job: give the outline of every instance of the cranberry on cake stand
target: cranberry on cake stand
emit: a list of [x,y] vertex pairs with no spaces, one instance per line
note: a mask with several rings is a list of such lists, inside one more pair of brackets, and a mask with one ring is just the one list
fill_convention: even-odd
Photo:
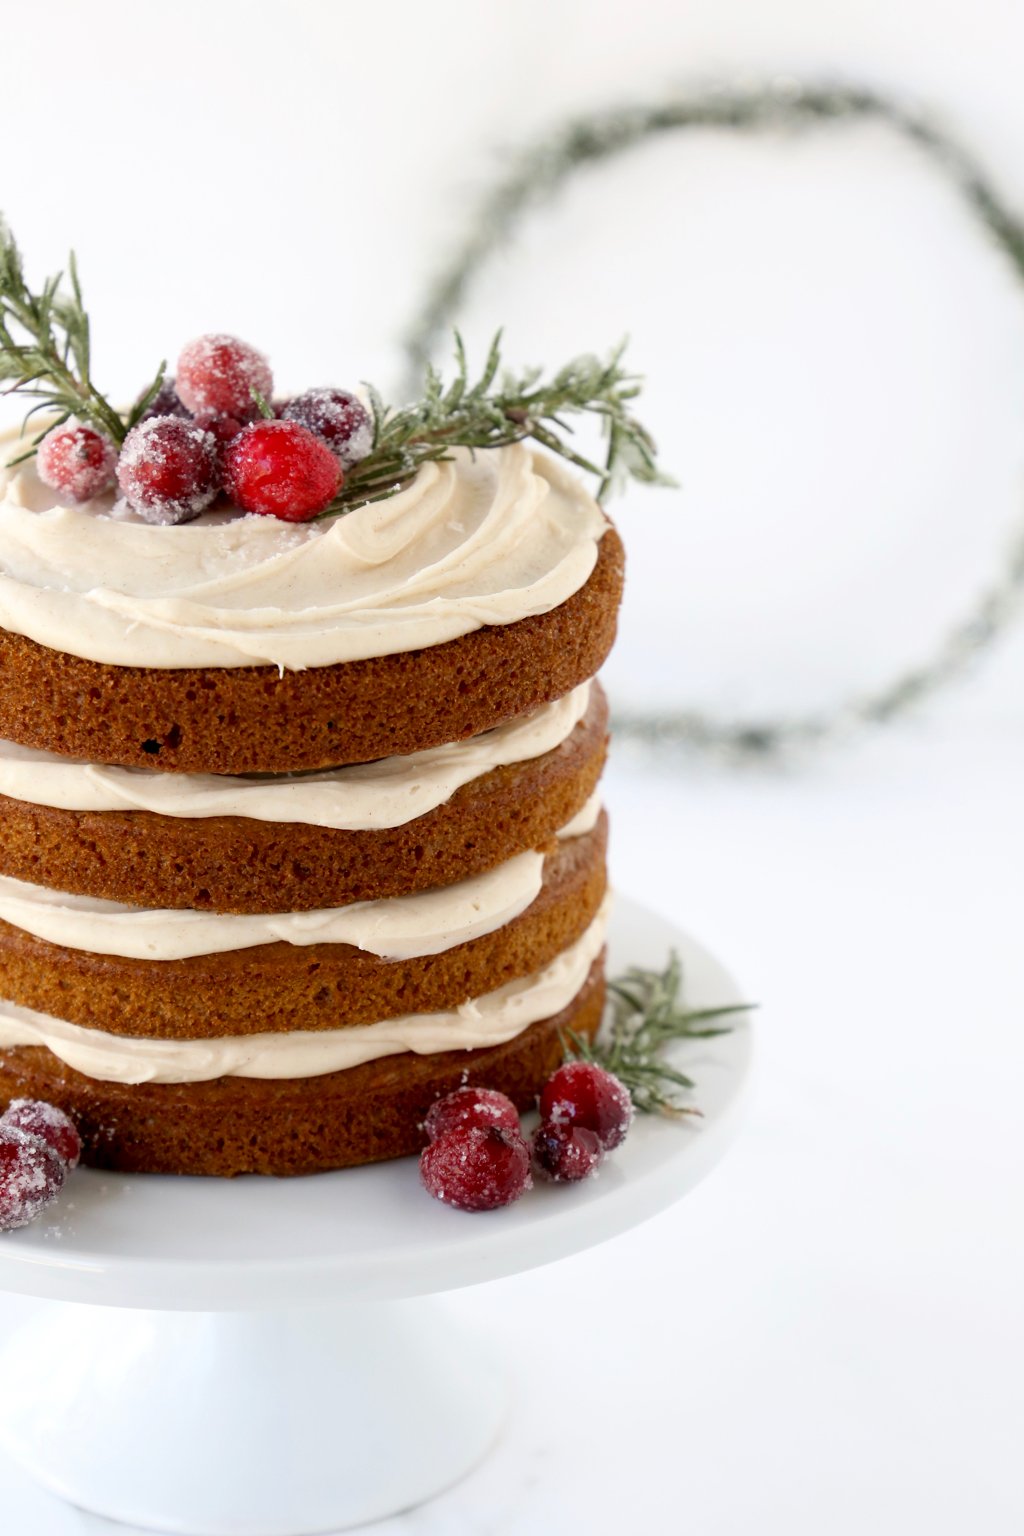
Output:
[[[198,1536],[288,1536],[344,1529],[406,1509],[452,1486],[484,1456],[499,1434],[508,1407],[504,1371],[459,1325],[456,1306],[431,1299],[435,1295],[546,1264],[616,1236],[676,1202],[714,1167],[731,1140],[750,1066],[750,1030],[741,1012],[728,1034],[677,1045],[670,1059],[695,1075],[703,1118],[674,1122],[643,1115],[597,1177],[575,1186],[540,1186],[509,1209],[475,1216],[453,1211],[426,1197],[412,1159],[292,1180],[251,1177],[230,1181],[77,1172],[48,1218],[0,1240],[0,1289],[43,1299],[0,1354],[0,1444],[44,1486],[81,1507],[136,1525]],[[699,1008],[741,1003],[737,988],[715,958],[656,914],[619,898],[611,924],[610,972],[632,965],[661,967],[672,944],[683,955],[688,1005]]]

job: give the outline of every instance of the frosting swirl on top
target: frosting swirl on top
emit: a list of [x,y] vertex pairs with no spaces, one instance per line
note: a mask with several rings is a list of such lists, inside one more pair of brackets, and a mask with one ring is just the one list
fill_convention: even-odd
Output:
[[215,510],[184,526],[148,526],[107,496],[74,508],[57,505],[30,462],[0,473],[0,626],[49,647],[101,663],[152,668],[225,667],[271,664],[290,671],[386,655],[444,643],[486,625],[506,624],[556,608],[586,584],[608,523],[594,499],[560,461],[519,444],[476,454],[456,449],[452,460],[425,465],[405,491],[341,516],[303,525]]

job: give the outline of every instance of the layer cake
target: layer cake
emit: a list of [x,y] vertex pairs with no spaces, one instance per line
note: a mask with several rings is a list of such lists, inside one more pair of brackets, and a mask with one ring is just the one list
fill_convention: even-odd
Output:
[[594,1033],[602,1011],[607,827],[597,794],[607,741],[607,704],[594,676],[613,641],[622,581],[622,544],[597,504],[562,463],[519,444],[427,464],[398,495],[299,526],[215,509],[182,527],[146,524],[107,494],[83,505],[61,506],[28,462],[0,476],[0,1099],[39,1097],[67,1108],[82,1129],[88,1163],[125,1170],[212,1174],[312,1172],[407,1154],[422,1145],[421,1121],[432,1100],[465,1080],[503,1090],[525,1109],[562,1055],[561,1032]]

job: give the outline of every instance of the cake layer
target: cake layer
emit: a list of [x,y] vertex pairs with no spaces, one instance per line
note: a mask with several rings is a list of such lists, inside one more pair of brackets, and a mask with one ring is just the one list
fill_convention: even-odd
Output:
[[556,607],[509,624],[485,625],[448,642],[295,672],[264,666],[159,669],[109,664],[48,648],[22,634],[0,629],[0,736],[21,744],[93,762],[199,773],[241,774],[306,771],[411,753],[477,735],[564,695],[597,673],[614,640],[623,576],[623,549],[611,526],[600,540],[595,568],[582,587]]
[[412,754],[308,773],[229,775],[170,773],[85,762],[0,739],[0,794],[12,800],[74,812],[145,812],[175,819],[217,819],[236,817],[270,823],[303,824],[348,831],[392,828],[407,824],[448,801],[456,791],[493,770],[537,759],[560,746],[586,715],[596,683],[587,682],[564,697],[481,735]]
[[454,1007],[425,1013],[411,1013],[369,1024],[342,1028],[226,1036],[202,1040],[174,1040],[130,1037],[81,1026],[0,1000],[0,1047],[43,1046],[73,1069],[95,1079],[128,1084],[198,1082],[233,1076],[269,1080],[316,1077],[407,1051],[420,1055],[503,1044],[534,1023],[561,1010],[577,994],[605,942],[610,904],[606,897],[595,919],[578,939],[542,969]]
[[507,1093],[522,1111],[531,1108],[543,1083],[563,1058],[561,1036],[567,1029],[591,1038],[600,1026],[604,997],[603,955],[596,959],[582,988],[570,1004],[554,1016],[533,1025],[506,1043],[479,1050],[460,1050],[425,1056],[402,1054],[310,1079],[276,1081],[230,1078],[198,1083],[125,1085],[98,1081],[74,1071],[43,1047],[0,1048],[0,1105],[20,1096],[46,1100],[72,1113],[83,1137],[86,1164],[121,1171],[229,1176],[244,1173],[299,1175],[393,1158],[419,1151],[424,1141],[421,1125],[433,1100],[468,1082]]
[[[299,912],[402,895],[466,879],[547,841],[586,805],[601,775],[607,742],[607,701],[598,684],[474,740],[406,758],[277,781],[160,774],[122,768],[89,768],[50,757],[40,763],[20,758],[21,747],[0,756],[0,786],[27,796],[0,795],[0,874],[59,890],[158,908],[247,913],[275,910]],[[167,806],[167,813],[136,805]]]
[[170,960],[137,959],[86,951],[51,942],[0,921],[0,996],[16,1004],[112,1034],[177,1039],[198,1039],[272,1031],[329,1029],[454,1007],[516,978],[538,971],[581,935],[596,915],[606,888],[605,855],[608,819],[603,814],[592,832],[550,845],[545,858],[540,893],[521,914],[492,931],[438,953],[388,961],[340,942],[298,946],[282,942]]

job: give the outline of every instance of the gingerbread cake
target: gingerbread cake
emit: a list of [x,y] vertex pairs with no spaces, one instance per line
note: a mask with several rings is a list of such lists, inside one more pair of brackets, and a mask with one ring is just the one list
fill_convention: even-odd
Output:
[[595,674],[612,644],[622,587],[623,547],[601,508],[570,469],[544,450],[520,443],[428,461],[394,494],[312,522],[248,513],[241,492],[181,521],[159,520],[115,489],[72,500],[47,485],[34,459],[0,472],[0,1101],[39,1098],[68,1110],[82,1131],[87,1163],[126,1171],[299,1174],[405,1155],[423,1145],[422,1120],[434,1099],[466,1081],[502,1090],[524,1109],[561,1058],[564,1031],[593,1034],[601,1019],[607,913],[606,822],[597,791],[607,744],[607,704]]

